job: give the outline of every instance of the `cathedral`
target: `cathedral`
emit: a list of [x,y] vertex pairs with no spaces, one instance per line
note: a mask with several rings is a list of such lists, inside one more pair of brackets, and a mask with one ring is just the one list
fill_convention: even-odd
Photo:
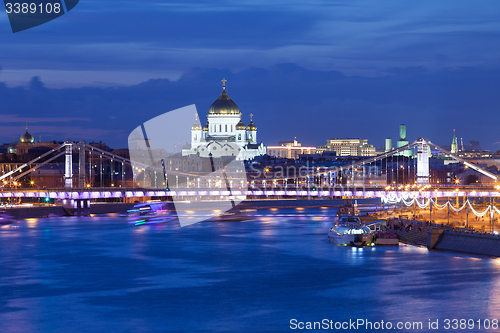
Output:
[[223,90],[220,96],[211,106],[207,118],[207,122],[203,128],[197,118],[191,128],[191,145],[182,150],[182,156],[187,156],[195,154],[201,157],[214,157],[235,156],[237,160],[252,160],[257,156],[266,155],[266,148],[262,142],[258,143],[257,138],[257,128],[252,119],[254,115],[250,114],[250,123],[246,126],[242,120],[242,115],[238,107],[230,98],[226,92],[225,84],[227,80],[223,79]]

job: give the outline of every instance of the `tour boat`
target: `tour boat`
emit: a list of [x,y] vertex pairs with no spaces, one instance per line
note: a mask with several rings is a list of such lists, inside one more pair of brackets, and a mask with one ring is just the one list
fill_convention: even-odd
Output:
[[[172,202],[151,202],[147,203],[138,203],[130,210],[128,210],[129,216],[129,223],[137,225],[165,223],[167,222],[178,221],[178,214]],[[218,222],[237,222],[249,220],[251,216],[238,211],[221,212],[207,209],[180,211],[183,212],[189,212],[189,216],[199,219],[201,216],[201,221]]]
[[156,202],[154,203],[139,203],[135,205],[131,210],[128,210],[129,216],[129,223],[136,224],[134,225],[152,224],[169,222],[177,219],[176,213],[173,213],[169,206],[172,203]]
[[342,216],[337,220],[335,221],[329,231],[328,236],[330,242],[334,244],[346,246],[354,246],[358,247],[369,246],[373,246],[373,237],[369,228],[362,225],[362,224],[358,216]]

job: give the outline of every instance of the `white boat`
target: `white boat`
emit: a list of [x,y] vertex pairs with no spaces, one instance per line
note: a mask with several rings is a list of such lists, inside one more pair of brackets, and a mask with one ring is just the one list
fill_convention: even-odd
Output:
[[174,214],[172,209],[173,205],[171,202],[150,202],[146,203],[139,203],[135,205],[131,210],[128,210],[129,216],[129,223],[137,225],[150,224],[164,223],[176,220],[177,216]]
[[367,246],[373,246],[373,237],[369,228],[362,225],[362,224],[358,216],[341,216],[333,225],[330,229],[328,234],[328,238],[331,243],[339,245],[360,247]]

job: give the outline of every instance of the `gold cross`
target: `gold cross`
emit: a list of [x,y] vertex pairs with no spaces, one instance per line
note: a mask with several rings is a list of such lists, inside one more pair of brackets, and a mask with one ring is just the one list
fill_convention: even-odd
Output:
[[253,116],[252,112],[250,115],[251,121],[252,121]]
[[223,88],[225,88],[225,84],[227,81],[224,77],[221,81],[223,82]]

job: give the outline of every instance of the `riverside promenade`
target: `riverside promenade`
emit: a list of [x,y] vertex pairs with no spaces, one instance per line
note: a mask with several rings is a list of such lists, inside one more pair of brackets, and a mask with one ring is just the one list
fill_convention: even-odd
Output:
[[500,234],[483,231],[484,227],[479,223],[474,224],[480,227],[480,231],[472,227],[467,228],[458,226],[460,223],[455,222],[445,223],[432,223],[428,221],[422,221],[415,219],[408,219],[390,216],[386,218],[388,232],[394,233],[398,235],[401,242],[412,245],[419,246],[424,246],[431,250],[438,250],[484,256],[500,257]]

